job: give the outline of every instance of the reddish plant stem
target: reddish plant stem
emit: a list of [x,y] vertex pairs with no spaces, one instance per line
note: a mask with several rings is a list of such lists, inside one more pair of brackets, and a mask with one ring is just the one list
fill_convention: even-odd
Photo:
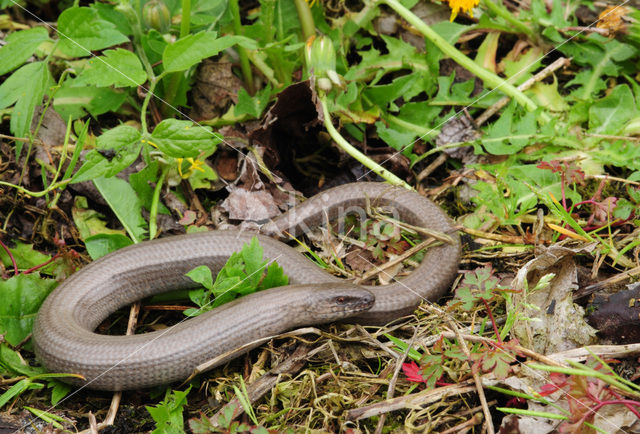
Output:
[[489,306],[487,301],[483,298],[481,298],[481,299],[484,304],[490,319],[498,344],[502,345],[502,341],[495,321],[491,310]]
[[[640,413],[630,404],[626,403],[622,404],[630,410],[636,417],[640,419]],[[618,400],[623,401],[620,395],[614,391],[613,390],[609,390],[610,393],[615,396]]]
[[49,264],[61,256],[63,256],[58,252],[52,257],[48,260],[40,264],[26,270],[24,270],[22,274],[28,274],[41,268]]
[[[613,405],[617,404],[633,406],[640,406],[640,402],[635,401],[631,400],[612,400],[610,401],[602,401],[592,408],[589,409],[581,419],[581,424],[585,422],[586,420],[592,413],[595,414],[598,410],[606,405]],[[631,407],[627,407],[633,412],[636,417],[640,418],[640,413],[635,408]]]
[[11,261],[14,269],[14,275],[20,274],[19,273],[17,263],[15,259],[7,245],[0,239],[0,244],[4,250],[5,250]]

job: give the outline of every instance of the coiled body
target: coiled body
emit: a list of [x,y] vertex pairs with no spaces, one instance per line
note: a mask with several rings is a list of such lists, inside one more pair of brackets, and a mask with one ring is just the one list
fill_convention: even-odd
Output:
[[[272,235],[286,232],[298,235],[307,227],[313,227],[348,211],[357,211],[369,205],[388,207],[409,224],[447,233],[454,241],[428,250],[421,264],[403,280],[390,285],[374,287],[352,285],[323,271],[290,247],[265,235],[258,235],[265,257],[276,261],[290,278],[291,285],[250,295],[165,330],[130,336],[105,336],[92,332],[110,313],[139,299],[170,290],[192,288],[195,284],[184,274],[197,266],[206,264],[216,273],[232,253],[241,249],[255,234],[237,231],[215,231],[164,238],[125,248],[97,260],[63,282],[44,302],[34,325],[33,333],[36,355],[50,372],[77,372],[86,378],[87,382],[77,382],[93,389],[118,390],[141,388],[184,379],[200,364],[242,346],[245,352],[259,344],[251,345],[254,341],[300,326],[324,323],[347,318],[351,321],[380,324],[412,312],[423,299],[436,300],[444,293],[456,272],[459,260],[460,244],[449,219],[437,206],[414,192],[380,183],[357,183],[337,187],[314,196],[263,227],[263,231]],[[219,364],[242,353],[237,353],[219,360]]]

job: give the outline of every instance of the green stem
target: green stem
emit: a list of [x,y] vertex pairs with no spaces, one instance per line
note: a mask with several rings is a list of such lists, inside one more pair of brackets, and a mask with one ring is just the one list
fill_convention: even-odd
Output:
[[2,181],[0,181],[0,185],[2,185],[14,188],[23,193],[29,196],[34,197],[41,197],[58,188],[69,183],[72,179],[66,179],[53,184],[52,184],[47,188],[39,192],[34,192],[17,185]]
[[141,118],[141,129],[143,134],[148,133],[148,129],[146,117],[148,105],[155,89],[156,85],[158,81],[162,76],[157,77],[159,78],[154,78],[149,81],[149,86],[144,100],[141,109],[140,120]]
[[312,36],[315,36],[316,32],[315,25],[311,12],[310,8],[306,0],[294,0],[303,35],[304,39],[307,40]]
[[[164,117],[170,117],[173,113],[173,107],[180,83],[184,76],[184,74],[180,72],[174,72],[168,75],[168,82],[166,86],[163,99],[166,103],[162,105],[162,109],[161,110]],[[190,29],[191,1],[189,0],[182,0],[182,16],[180,26],[180,38],[183,38],[189,35]]]
[[180,38],[186,37],[190,32],[190,27],[191,5],[191,0],[182,0],[182,13],[180,29]]
[[[246,49],[238,44],[237,49],[239,55],[241,68],[245,85],[249,94],[253,95],[255,92],[253,76],[249,60]],[[241,36],[243,35],[243,31],[240,16],[238,0],[229,0],[229,9],[233,18],[234,31],[236,35]]]
[[530,28],[519,20],[512,14],[502,5],[498,5],[491,0],[483,0],[483,2],[488,9],[496,15],[502,18],[514,27],[518,31],[527,35],[531,39],[535,39],[535,36],[531,28]]
[[[529,110],[532,111],[538,108],[535,102],[525,95],[515,87],[495,74],[478,65],[472,60],[463,54],[448,42],[408,9],[403,6],[396,0],[378,0],[385,3],[397,12],[403,18],[412,25],[445,54],[451,58],[457,63],[477,76],[489,87],[493,89],[499,89],[504,93],[517,101]],[[549,120],[545,113],[541,116],[545,122]]]
[[320,95],[319,100],[322,107],[325,127],[332,138],[345,152],[369,169],[384,179],[391,184],[404,187],[412,191],[412,187],[404,181],[372,160],[350,144],[335,128],[332,123],[330,114],[327,106],[326,97]]
[[163,184],[169,168],[169,165],[163,167],[159,178],[154,189],[152,199],[149,221],[149,238],[150,240],[154,239],[157,234],[157,219],[159,199],[160,193],[162,189]]

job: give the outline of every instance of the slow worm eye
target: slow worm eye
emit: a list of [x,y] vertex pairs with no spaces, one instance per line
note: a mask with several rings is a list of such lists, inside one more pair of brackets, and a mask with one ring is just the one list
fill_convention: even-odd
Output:
[[341,296],[340,296],[336,298],[336,302],[339,304],[344,304],[345,300],[345,297]]

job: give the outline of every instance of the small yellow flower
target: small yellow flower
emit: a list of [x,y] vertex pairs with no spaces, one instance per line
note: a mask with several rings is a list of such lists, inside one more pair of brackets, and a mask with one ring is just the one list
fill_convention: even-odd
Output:
[[461,10],[464,12],[469,13],[470,16],[473,17],[473,13],[472,11],[474,7],[478,5],[480,0],[449,0],[449,5],[452,10],[450,21],[453,21],[457,16],[459,11]]
[[183,158],[177,158],[178,164],[178,172],[181,178],[186,179],[190,177],[193,172],[197,170],[197,171],[204,172],[203,166],[204,162],[200,160],[192,158],[186,158],[186,161],[190,164],[188,169],[183,173],[182,168],[182,164],[184,160]]

